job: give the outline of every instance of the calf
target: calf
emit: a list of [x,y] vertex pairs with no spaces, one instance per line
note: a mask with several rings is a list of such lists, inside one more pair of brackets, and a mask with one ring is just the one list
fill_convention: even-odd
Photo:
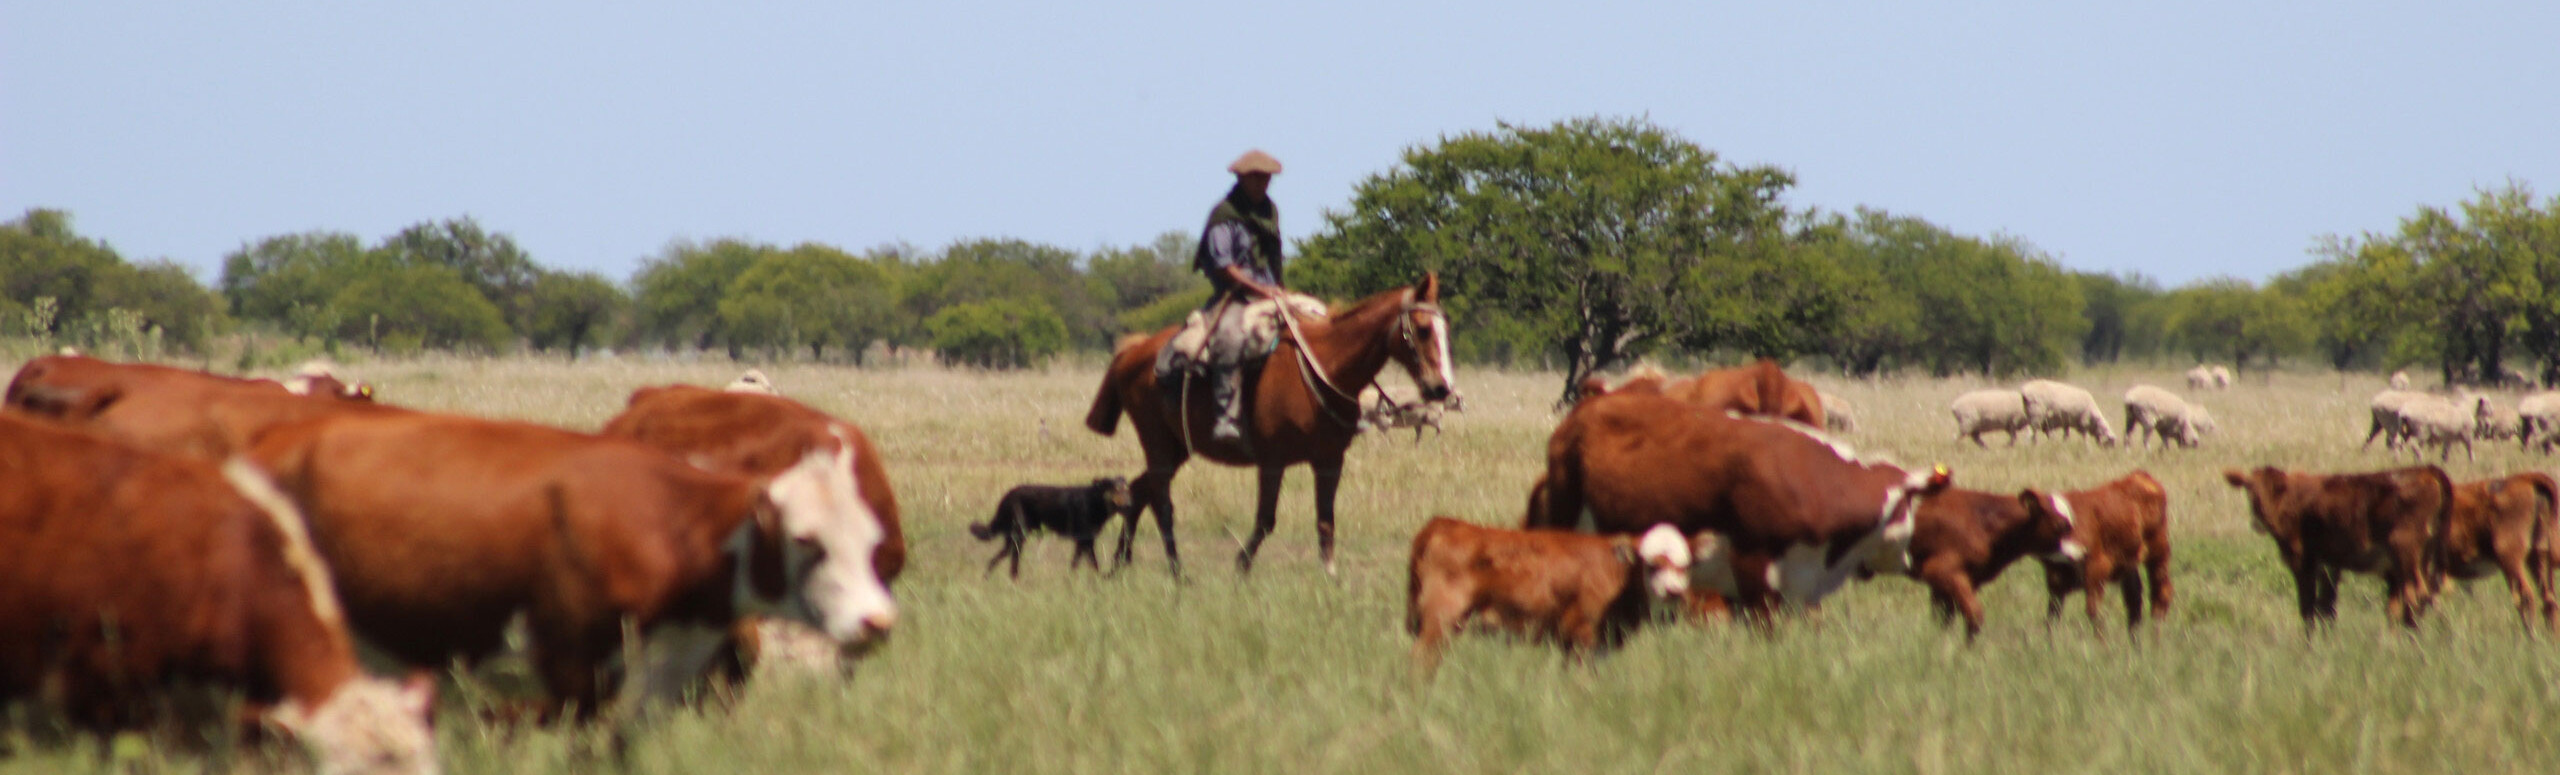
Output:
[[1002,537],[1004,545],[987,564],[985,572],[990,574],[997,564],[1011,558],[1010,576],[1018,579],[1021,549],[1027,532],[1048,531],[1070,538],[1076,544],[1070,567],[1089,562],[1098,572],[1099,568],[1093,542],[1114,516],[1133,516],[1129,485],[1124,477],[1097,478],[1087,486],[1020,485],[1008,491],[1001,499],[990,522],[969,525],[969,532],[981,542]]
[[0,634],[0,706],[27,697],[57,703],[73,723],[103,731],[149,724],[178,683],[206,683],[237,690],[265,717],[314,749],[323,773],[434,773],[437,768],[429,719],[433,684],[418,679],[400,685],[363,674],[329,577],[306,538],[302,519],[260,473],[238,460],[221,466],[141,451],[81,432],[0,414]]
[[2381,575],[2387,587],[2386,612],[2389,618],[2413,630],[2432,593],[2428,568],[2439,547],[2447,510],[2453,501],[2453,482],[2435,465],[2371,473],[2330,475],[2293,473],[2271,467],[2223,472],[2230,485],[2248,493],[2255,529],[2270,536],[2296,580],[2298,605],[2307,631],[2335,618],[2338,573],[2345,570]]
[[2545,630],[2560,624],[2560,605],[2554,599],[2553,574],[2555,561],[2560,561],[2560,524],[2555,523],[2555,498],[2560,498],[2560,490],[2550,476],[2536,472],[2456,485],[2442,534],[2442,560],[2434,565],[2434,587],[2440,588],[2443,575],[2464,579],[2483,577],[2494,570],[2504,575],[2527,629],[2531,632],[2537,607]]
[[[456,658],[475,660],[498,650],[508,620],[522,613],[531,627],[534,668],[549,690],[554,713],[566,702],[588,717],[612,693],[634,702],[668,698],[703,675],[741,614],[801,616],[849,647],[886,634],[896,609],[868,565],[880,532],[874,522],[831,523],[853,493],[850,460],[814,451],[781,474],[766,480],[701,469],[640,443],[528,424],[414,413],[333,416],[280,427],[262,436],[252,451],[308,514],[315,543],[335,570],[351,623],[366,640],[411,666],[441,668]],[[604,670],[622,653],[625,632],[641,632],[648,670],[618,689]]]
[[2051,494],[2031,489],[2021,493],[2019,500],[2029,511],[2064,516],[2074,524],[2072,538],[2086,550],[2078,562],[2043,560],[2048,594],[2048,623],[2060,616],[2066,595],[2076,590],[2084,591],[2092,630],[2104,638],[2098,620],[2105,585],[2119,583],[2130,631],[2140,625],[2144,616],[2142,585],[2147,571],[2150,612],[2155,618],[2166,614],[2173,592],[2168,572],[2170,559],[2165,492],[2158,481],[2145,471],[2138,470],[2093,489]]
[[1984,616],[1976,591],[2016,561],[2030,556],[2062,561],[2078,560],[2084,550],[2072,537],[2074,528],[2070,513],[2028,508],[2023,495],[1987,493],[1950,487],[1924,500],[1914,513],[1914,530],[1908,549],[1908,565],[1902,572],[1930,587],[1933,607],[1942,623],[1958,612],[1964,616],[1968,642],[1979,635]]
[[1521,531],[1479,526],[1447,517],[1434,517],[1414,538],[1410,555],[1407,630],[1416,637],[1413,655],[1417,671],[1426,677],[1435,672],[1448,638],[1480,613],[1491,627],[1557,642],[1570,657],[1621,644],[1625,635],[1649,617],[1652,600],[1686,595],[1692,547],[1671,525],[1655,525],[1638,540],[1541,530]]

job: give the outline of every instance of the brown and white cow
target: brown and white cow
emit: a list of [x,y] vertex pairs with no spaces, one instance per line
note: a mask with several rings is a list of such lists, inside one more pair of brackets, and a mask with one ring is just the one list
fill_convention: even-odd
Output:
[[1780,604],[1811,607],[1855,576],[1904,570],[1914,509],[1949,483],[1945,469],[1915,472],[1858,457],[1852,449],[1798,423],[1712,413],[1653,391],[1636,389],[1585,398],[1549,438],[1547,471],[1533,491],[1526,526],[1632,534],[1659,523],[1672,523],[1685,534],[1717,533],[1717,549],[1699,558],[1698,578],[1733,597],[1745,612],[1763,618]]
[[2264,466],[2251,471],[2225,470],[2225,480],[2248,494],[2256,529],[2271,536],[2296,581],[2298,605],[2307,630],[2335,618],[2338,574],[2343,570],[2374,574],[2386,581],[2386,616],[2412,629],[2432,596],[2428,567],[2441,542],[2440,531],[2453,500],[2453,483],[2439,467],[2425,466],[2370,473],[2330,475],[2295,473]]
[[348,413],[277,427],[261,437],[251,452],[308,514],[316,544],[332,566],[353,627],[369,642],[410,665],[440,666],[454,658],[477,659],[498,650],[508,619],[522,612],[531,628],[534,664],[555,702],[572,702],[586,716],[614,689],[598,674],[621,650],[626,625],[645,634],[648,668],[618,689],[625,704],[664,699],[700,678],[739,615],[788,615],[823,624],[847,643],[878,637],[894,624],[895,605],[868,565],[880,532],[871,522],[827,527],[853,489],[850,461],[832,453],[811,453],[768,480],[699,469],[646,444],[530,424],[416,413]]
[[289,386],[268,380],[236,378],[152,364],[118,363],[77,356],[50,356],[27,362],[14,377],[5,396],[7,409],[82,427],[142,448],[218,461],[246,450],[249,441],[268,427],[313,416],[344,411],[397,411],[373,404],[371,389],[320,396],[296,395]]
[[1824,413],[1818,391],[1809,384],[1790,378],[1774,360],[1762,359],[1751,364],[1733,368],[1708,370],[1689,378],[1669,381],[1661,386],[1665,394],[1713,412],[1733,411],[1740,414],[1782,418],[1820,428],[1824,422]]
[[2560,499],[2560,488],[2549,475],[2531,472],[2500,478],[2457,484],[2442,532],[2442,552],[2431,587],[2440,588],[2443,575],[2472,580],[2499,571],[2504,577],[2528,631],[2532,631],[2538,609],[2544,630],[2560,625],[2560,602],[2555,602],[2553,582],[2554,563],[2560,563],[2560,524],[2554,499]]
[[1914,528],[1907,552],[1910,562],[1905,574],[1929,586],[1933,608],[1943,624],[1954,614],[1963,615],[1968,642],[1980,634],[1984,615],[1976,590],[1999,576],[2011,564],[2028,557],[2065,561],[2077,560],[2086,550],[2073,538],[2074,528],[2070,514],[2030,509],[2017,494],[1979,492],[1950,487],[1923,500],[1913,515]]
[[1407,630],[1416,637],[1413,654],[1417,671],[1426,676],[1435,671],[1449,637],[1472,620],[1520,635],[1556,642],[1571,657],[1620,645],[1625,635],[1649,618],[1652,602],[1685,596],[1692,555],[1688,540],[1670,525],[1656,525],[1637,539],[1583,535],[1549,530],[1513,530],[1480,526],[1444,516],[1432,518],[1412,540],[1409,567]]
[[2168,530],[2165,489],[2146,471],[2138,470],[2095,488],[2064,493],[2049,493],[2031,489],[2020,493],[2019,500],[2031,511],[2060,515],[2074,523],[2073,539],[2086,550],[2077,562],[2047,560],[2043,562],[2048,593],[2048,623],[2060,617],[2066,595],[2083,590],[2093,631],[2104,637],[2098,619],[2105,585],[2119,584],[2129,631],[2139,626],[2144,618],[2144,579],[2147,572],[2150,615],[2165,616],[2172,600],[2172,586],[2168,571],[2171,558]]
[[[850,467],[855,496],[837,501],[838,511],[810,528],[816,534],[838,534],[857,523],[875,523],[881,536],[870,565],[883,585],[896,581],[907,561],[899,507],[880,455],[858,426],[769,391],[742,389],[735,383],[720,392],[688,385],[644,387],[632,392],[625,410],[607,423],[602,433],[641,441],[708,469],[750,476],[774,477],[812,454],[826,452]],[[775,622],[742,622],[731,636],[739,643],[728,667],[739,676],[766,651],[821,656],[826,650],[816,639]],[[830,634],[830,641],[862,649],[877,640],[846,640]],[[749,377],[762,377],[761,372],[750,370]]]
[[401,685],[362,673],[329,576],[304,534],[303,520],[254,467],[236,460],[221,466],[144,451],[42,421],[0,414],[0,702],[33,698],[58,704],[74,723],[104,731],[152,723],[163,694],[187,682],[236,688],[270,720],[315,750],[322,773],[434,773],[437,769],[430,715],[433,684],[419,679]]

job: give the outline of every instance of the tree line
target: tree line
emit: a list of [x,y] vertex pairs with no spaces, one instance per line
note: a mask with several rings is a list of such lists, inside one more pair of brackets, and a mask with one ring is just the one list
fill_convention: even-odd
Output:
[[[1862,208],[1838,213],[1783,204],[1795,178],[1779,167],[1738,165],[1645,120],[1589,118],[1447,136],[1406,150],[1395,166],[1358,182],[1348,210],[1322,213],[1322,228],[1292,246],[1291,282],[1337,301],[1408,283],[1424,269],[1441,273],[1462,361],[1565,370],[1567,383],[1656,356],[1720,360],[1763,355],[1862,376],[1898,372],[2007,376],[2057,372],[2074,363],[2225,361],[2247,370],[2304,358],[2342,369],[2432,368],[2450,381],[2560,380],[2560,200],[2540,202],[2515,182],[2449,209],[2424,206],[2393,230],[2321,239],[2311,263],[2261,284],[2225,276],[2168,288],[2143,274],[2071,271],[2021,238],[1956,234],[1919,218]],[[786,247],[740,239],[674,242],[644,259],[628,280],[541,267],[509,238],[466,218],[423,222],[376,241],[337,231],[260,238],[227,255],[211,288],[171,262],[127,262],[105,243],[73,233],[67,213],[37,209],[0,228],[0,332],[74,344],[119,341],[198,351],[222,331],[263,332],[295,341],[379,351],[554,352],[573,358],[595,348],[692,350],[861,364],[881,350],[930,350],[946,361],[996,369],[1033,365],[1064,351],[1106,351],[1122,336],[1173,324],[1206,299],[1208,287],[1190,267],[1195,236],[1185,228],[1143,245],[1083,251],[1011,239],[965,239],[933,252],[899,244],[854,252],[813,242]]]

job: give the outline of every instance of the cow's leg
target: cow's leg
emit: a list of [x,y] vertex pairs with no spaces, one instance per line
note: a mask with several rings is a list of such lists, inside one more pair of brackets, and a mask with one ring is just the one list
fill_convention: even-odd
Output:
[[2128,567],[2118,571],[2117,583],[2126,613],[2128,637],[2132,636],[2144,622],[2145,599],[2140,569]]
[[1737,595],[1736,602],[1744,619],[1754,625],[1765,634],[1774,634],[1774,614],[1780,602],[1778,596],[1769,579],[1769,573],[1776,559],[1758,552],[1735,551],[1731,560]]
[[1335,556],[1336,536],[1335,505],[1342,474],[1342,465],[1340,460],[1325,461],[1320,460],[1310,464],[1315,477],[1315,505],[1320,555],[1328,576],[1338,577]]
[[1257,468],[1257,495],[1254,527],[1237,557],[1239,573],[1249,573],[1262,543],[1275,528],[1277,504],[1286,469],[1284,465],[1266,463]]
[[[2103,553],[2092,553],[2087,555],[2080,570],[2082,592],[2086,595],[2085,612],[2091,626],[2093,637],[2104,641],[2104,629],[2101,614],[2106,586],[2113,581],[2117,571],[2110,557]],[[2128,604],[2138,604],[2139,598],[2127,594]]]
[[2501,546],[2497,558],[2502,574],[2507,581],[2522,623],[2528,635],[2534,634],[2536,600],[2521,551],[2508,551],[2509,547]]
[[1954,600],[1942,591],[1933,586],[1929,590],[1931,609],[1935,620],[1941,628],[1948,626],[1952,621],[1955,611]]
[[2173,595],[2173,586],[2169,572],[2170,551],[2164,529],[2152,542],[2145,556],[2146,577],[2152,619],[2164,618],[2169,610]]
[[2322,615],[2321,600],[2322,569],[2315,563],[2306,558],[2288,557],[2288,561],[2296,581],[2298,611],[2304,623],[2306,635],[2313,634]]
[[1977,638],[1982,626],[1983,614],[1972,581],[1959,560],[1952,555],[1947,555],[1940,561],[1929,562],[1921,571],[1921,579],[1933,590],[1933,600],[1941,598],[1963,617],[1966,627],[1967,643]]
[[2041,564],[2048,593],[2047,622],[2048,632],[2060,616],[2068,593],[2077,586],[2078,577],[2073,566],[2061,563],[2045,562]]

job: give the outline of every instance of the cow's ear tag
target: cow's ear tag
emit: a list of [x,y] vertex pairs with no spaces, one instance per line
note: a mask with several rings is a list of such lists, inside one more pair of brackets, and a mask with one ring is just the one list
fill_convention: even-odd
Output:
[[1951,479],[1951,471],[1942,463],[1933,466],[1928,482],[1929,488],[1934,490],[1948,485]]

